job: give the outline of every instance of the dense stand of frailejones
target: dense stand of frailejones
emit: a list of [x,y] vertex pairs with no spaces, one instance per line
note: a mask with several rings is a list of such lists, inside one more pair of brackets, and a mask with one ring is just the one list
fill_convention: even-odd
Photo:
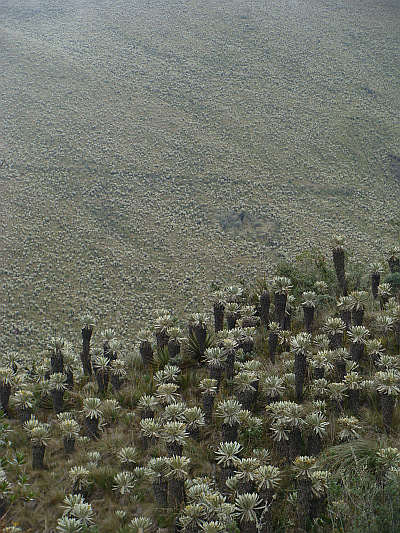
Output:
[[[0,512],[7,532],[25,531],[22,522],[15,523],[29,502],[39,500],[37,472],[58,474],[52,481],[60,487],[59,501],[54,506],[52,517],[57,532],[100,531],[106,519],[99,501],[109,498],[107,522],[117,531],[150,531],[163,526],[181,531],[215,533],[238,530],[249,532],[299,531],[356,531],[367,515],[372,528],[395,520],[398,512],[387,513],[395,489],[400,488],[399,411],[397,399],[400,392],[400,249],[390,250],[386,262],[372,264],[360,277],[347,274],[344,242],[338,236],[332,247],[332,263],[314,263],[308,277],[277,275],[269,280],[259,279],[252,288],[232,286],[216,291],[212,316],[195,312],[183,328],[168,310],[156,310],[153,323],[138,333],[135,351],[127,353],[113,328],[97,332],[92,316],[82,316],[82,344],[78,348],[62,337],[50,339],[47,351],[24,358],[19,354],[5,353],[0,370],[1,427]],[[364,493],[357,492],[361,477],[366,484]]]

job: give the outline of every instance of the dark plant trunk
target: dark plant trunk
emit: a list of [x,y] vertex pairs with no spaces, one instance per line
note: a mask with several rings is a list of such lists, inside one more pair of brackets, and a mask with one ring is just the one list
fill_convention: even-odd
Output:
[[227,358],[225,364],[225,368],[226,376],[227,380],[231,380],[234,376],[234,372],[235,354],[235,350],[233,349],[227,353]]
[[73,372],[68,368],[66,371],[66,379],[65,384],[68,390],[73,390],[74,386],[74,379]]
[[222,372],[222,367],[209,366],[209,371],[210,379],[215,379],[217,382],[217,386],[216,384],[217,390],[218,391],[219,389],[221,380]]
[[297,495],[298,493],[297,503],[298,519],[299,533],[304,531],[308,531],[311,519],[312,505],[311,501],[312,497],[312,483],[310,479],[298,479],[297,484]]
[[316,518],[320,517],[324,512],[324,503],[326,498],[324,496],[318,497],[314,497],[316,496],[312,495],[311,504],[311,517],[313,520]]
[[90,327],[85,326],[82,330],[83,345],[83,349],[81,355],[81,359],[84,375],[92,375],[92,371],[90,351],[90,340],[92,335],[93,329]]
[[260,490],[259,495],[264,505],[260,512],[260,529],[259,533],[272,533],[273,529],[272,528],[272,518],[271,507],[272,505],[274,492],[270,489],[265,490]]
[[324,378],[325,371],[324,367],[315,367],[313,370],[313,378],[316,379],[320,379]]
[[31,418],[32,414],[32,409],[29,407],[25,407],[27,408],[19,408],[18,411],[18,419],[21,425],[22,427],[26,421],[27,422]]
[[359,363],[362,359],[364,351],[364,345],[363,343],[359,343],[355,342],[357,343],[351,343],[350,350],[350,355],[353,362]]
[[168,343],[168,350],[169,358],[170,360],[175,358],[180,354],[181,346],[180,342],[176,339],[170,339]]
[[341,292],[344,296],[347,296],[347,283],[345,277],[345,257],[344,250],[340,248],[333,248],[333,259],[336,275],[338,282],[339,288]]
[[302,402],[303,398],[303,391],[307,368],[307,363],[306,356],[301,353],[296,353],[295,356],[294,370],[295,372],[295,393],[296,401]]
[[33,470],[43,470],[44,462],[45,449],[45,445],[43,444],[33,444],[32,447],[32,466]]
[[238,493],[241,495],[248,493],[252,493],[256,491],[256,489],[255,482],[251,480],[240,480],[238,484]]
[[8,413],[8,409],[10,396],[11,392],[11,385],[8,383],[2,382],[0,385],[0,407],[2,411],[6,414]]
[[96,378],[99,390],[99,394],[102,396],[105,396],[108,387],[110,375],[108,370],[106,369],[100,369],[96,371]]
[[154,415],[155,415],[154,411],[150,408],[145,408],[141,413],[141,419],[144,419],[149,418],[154,419]]
[[290,430],[288,443],[289,451],[289,456],[291,461],[294,461],[295,458],[301,455],[302,442],[301,431],[299,427],[294,427]]
[[371,284],[372,294],[374,299],[377,299],[378,295],[378,290],[380,282],[380,274],[378,273],[373,273],[372,276],[371,280]]
[[194,440],[198,440],[200,434],[200,430],[198,426],[193,427],[189,426],[187,426],[187,430],[189,434],[190,437]]
[[284,325],[283,329],[287,331],[289,331],[291,327],[291,323],[292,311],[293,310],[292,306],[288,304],[286,307],[284,315]]
[[340,310],[339,313],[340,317],[343,321],[345,324],[346,330],[349,330],[351,326],[351,312],[352,311],[344,309],[346,310]]
[[225,308],[222,302],[218,302],[214,304],[214,315],[215,331],[216,333],[223,330],[224,326],[224,312]]
[[63,355],[62,355],[61,351],[57,350],[52,356],[51,354],[51,374],[59,373],[63,373],[64,371]]
[[185,484],[183,479],[172,478],[171,477],[169,481],[168,486],[168,500],[169,506],[175,508],[173,509],[178,509],[185,501]]
[[246,410],[252,411],[254,410],[257,397],[257,391],[255,390],[247,390],[239,392],[236,396],[238,401],[242,406],[242,408]]
[[89,488],[81,483],[79,482],[77,482],[73,485],[72,490],[72,494],[75,495],[80,495],[85,499],[87,499],[89,495]]
[[204,414],[205,421],[207,424],[211,424],[215,397],[213,394],[204,393],[202,397],[203,410]]
[[335,378],[336,382],[340,382],[344,379],[346,372],[346,361],[342,359],[335,361]]
[[166,330],[162,329],[156,333],[157,351],[158,354],[160,354],[166,345],[167,346],[168,346],[169,340],[169,336]]
[[337,349],[342,347],[342,340],[343,336],[342,333],[335,333],[337,334],[328,335],[329,340],[330,344],[330,349],[333,350]]
[[64,449],[67,454],[70,454],[74,452],[75,450],[75,442],[76,440],[74,435],[64,435],[63,438],[63,443]]
[[289,451],[289,441],[284,439],[282,439],[276,442],[276,444],[277,452],[280,459],[286,463],[288,463],[290,454]]
[[221,438],[222,442],[232,442],[237,441],[238,435],[238,425],[237,423],[232,425],[224,423],[223,422],[221,429]]
[[8,500],[5,498],[0,497],[0,518],[1,518],[6,514],[8,507]]
[[168,457],[177,456],[181,456],[183,451],[183,445],[176,442],[167,442],[166,445],[167,453]]
[[248,316],[242,318],[242,326],[243,328],[252,327],[256,327],[257,325],[257,318],[254,316]]
[[222,493],[226,493],[230,491],[226,485],[226,481],[235,475],[235,467],[232,465],[228,466],[220,466],[219,471],[219,486]]
[[95,440],[99,437],[99,420],[100,419],[96,418],[85,417],[84,423],[85,433],[86,436],[91,438]]
[[400,259],[396,257],[390,257],[388,260],[389,270],[390,268],[391,273],[400,272]]
[[227,313],[226,317],[227,321],[227,326],[228,330],[231,330],[235,328],[237,319],[237,314],[235,313]]
[[157,442],[159,440],[158,437],[153,436],[149,437],[145,435],[143,435],[142,434],[141,439],[143,446],[145,449],[146,450],[152,446],[154,446]]
[[117,374],[113,373],[111,375],[111,382],[112,386],[117,393],[121,388],[123,385],[124,380]]
[[307,333],[311,334],[313,333],[314,325],[314,321],[315,307],[313,306],[303,306],[303,312],[306,331]]
[[198,324],[194,326],[193,331],[197,341],[199,350],[200,359],[204,358],[205,348],[206,350],[207,329],[206,325],[202,324]]
[[352,321],[354,326],[361,326],[363,322],[364,314],[364,309],[362,308],[358,309],[353,309],[352,312]]
[[276,320],[278,323],[281,329],[285,330],[285,314],[287,298],[287,294],[285,293],[274,293],[274,298],[275,310]]
[[348,406],[350,411],[356,416],[357,416],[359,412],[360,402],[360,393],[358,389],[349,389],[348,392]]
[[270,360],[272,364],[275,364],[277,347],[278,343],[278,333],[275,331],[270,331],[268,342],[269,346],[269,354]]
[[256,521],[253,521],[243,520],[241,521],[240,522],[240,532],[243,533],[258,533],[257,529],[257,525]]
[[394,412],[395,396],[387,394],[381,394],[381,403],[383,422],[385,431],[389,434],[391,431],[393,423]]
[[61,413],[63,409],[63,405],[64,391],[63,389],[52,389],[51,391],[51,395],[52,399],[54,412],[57,414]]
[[307,455],[312,456],[318,456],[321,451],[322,447],[322,441],[320,435],[315,432],[316,431],[311,431],[308,436],[307,443]]
[[262,326],[264,326],[268,327],[269,323],[269,315],[270,303],[271,301],[269,291],[265,290],[261,293],[259,301],[259,306],[260,322]]
[[144,365],[146,369],[147,368],[153,363],[153,350],[151,344],[148,340],[147,340],[140,342],[139,349],[140,354]]
[[243,350],[244,354],[247,354],[252,352],[254,348],[254,342],[252,338],[250,337],[246,337],[240,341],[239,344],[239,348],[241,348]]
[[343,409],[342,400],[332,399],[330,401],[330,408],[333,414],[334,413],[336,415],[342,414],[343,413]]
[[164,480],[160,480],[162,481],[153,482],[152,485],[153,490],[156,501],[159,507],[165,508],[168,507],[168,482]]

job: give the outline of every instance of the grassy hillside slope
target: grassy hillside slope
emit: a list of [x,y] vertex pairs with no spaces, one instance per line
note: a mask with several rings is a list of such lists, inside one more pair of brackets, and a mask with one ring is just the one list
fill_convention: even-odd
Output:
[[0,154],[6,159],[0,174],[1,249],[1,345],[19,348],[51,333],[63,333],[82,309],[90,309],[104,326],[110,320],[126,338],[159,305],[183,311],[206,305],[210,283],[239,281],[267,269],[281,257],[293,257],[299,252],[326,245],[332,233],[344,233],[358,258],[370,258],[393,242],[388,223],[399,211],[399,127],[400,77],[396,62],[399,56],[399,9],[396,1],[378,2],[357,0],[264,2],[132,1],[3,1],[1,5]]

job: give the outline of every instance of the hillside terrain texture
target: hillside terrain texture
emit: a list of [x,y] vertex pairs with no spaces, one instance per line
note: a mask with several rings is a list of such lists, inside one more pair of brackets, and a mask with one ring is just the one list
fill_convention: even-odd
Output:
[[0,256],[0,345],[5,349],[28,351],[51,335],[74,335],[82,312],[91,311],[101,328],[113,326],[128,342],[158,307],[173,309],[180,315],[211,308],[210,289],[232,283],[244,284],[263,272],[271,274],[275,263],[318,248],[326,249],[333,234],[343,234],[355,259],[373,261],[395,241],[390,222],[398,219],[400,196],[400,69],[400,10],[398,0],[351,0],[219,1],[177,0],[2,0],[0,7],[0,160]]

